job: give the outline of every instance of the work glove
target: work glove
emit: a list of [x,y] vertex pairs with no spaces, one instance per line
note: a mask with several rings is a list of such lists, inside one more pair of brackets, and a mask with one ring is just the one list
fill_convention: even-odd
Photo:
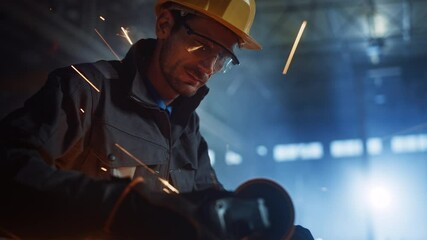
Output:
[[183,239],[194,240],[200,239],[199,227],[192,217],[195,208],[187,201],[183,199],[176,194],[168,194],[152,191],[143,183],[142,178],[135,178],[128,186],[117,201],[108,218],[105,225],[105,231],[110,239],[158,239],[179,240]]
[[[152,191],[141,181],[134,179],[125,190],[116,205],[106,223],[105,230],[112,239],[159,239],[220,240],[239,240],[243,239],[252,240],[277,240],[281,239],[292,240],[313,240],[310,231],[300,226],[289,226],[289,221],[294,219],[290,217],[286,214],[294,214],[289,209],[270,202],[272,197],[276,199],[277,195],[266,196],[266,200],[259,196],[246,196],[247,194],[237,194],[233,192],[212,189],[182,194],[167,194]],[[287,223],[280,223],[282,220]]]
[[107,236],[102,238],[121,239],[163,239],[178,240],[182,239],[195,240],[224,240],[257,239],[252,236],[260,235],[268,227],[264,221],[267,217],[262,215],[259,199],[255,199],[236,196],[233,192],[215,190],[211,189],[196,192],[179,194],[167,194],[150,190],[143,182],[134,179],[124,191],[106,222],[105,231]]

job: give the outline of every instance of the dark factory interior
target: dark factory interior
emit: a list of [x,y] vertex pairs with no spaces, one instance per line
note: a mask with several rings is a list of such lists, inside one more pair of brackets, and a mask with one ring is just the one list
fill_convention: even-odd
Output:
[[[211,90],[197,110],[201,121],[201,131],[208,143],[211,162],[220,180],[226,189],[233,190],[245,181],[255,178],[268,178],[282,185],[292,198],[295,209],[295,223],[309,228],[316,240],[427,240],[427,209],[425,205],[427,198],[427,0],[258,0],[256,13],[251,35],[261,43],[263,50],[255,51],[236,50],[241,63],[226,73],[216,75],[206,84]],[[1,1],[1,31],[0,112],[1,119],[24,104],[25,100],[39,90],[52,70],[78,63],[120,59],[124,57],[132,42],[142,38],[155,38],[154,26],[156,18],[154,11],[154,0],[38,0]],[[294,45],[296,48],[286,74],[284,68]],[[304,20],[306,25],[297,46],[295,41]]]

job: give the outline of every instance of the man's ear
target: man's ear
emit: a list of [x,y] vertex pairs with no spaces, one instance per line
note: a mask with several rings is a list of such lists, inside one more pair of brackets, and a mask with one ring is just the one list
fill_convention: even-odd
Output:
[[156,21],[156,34],[158,39],[163,39],[167,38],[170,34],[172,30],[174,23],[174,19],[172,14],[170,10],[166,9],[161,9]]

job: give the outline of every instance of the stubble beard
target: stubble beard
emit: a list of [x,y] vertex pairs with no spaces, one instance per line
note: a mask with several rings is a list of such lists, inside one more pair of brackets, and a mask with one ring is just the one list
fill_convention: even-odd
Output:
[[166,41],[161,47],[159,59],[160,63],[160,69],[163,76],[168,85],[179,95],[190,97],[196,94],[197,89],[193,89],[189,90],[189,85],[181,81],[177,75],[179,69],[182,68],[181,71],[187,71],[184,65],[179,64],[179,60],[172,65],[168,65],[167,61],[171,54],[169,54],[172,50],[173,46],[171,46],[170,41]]

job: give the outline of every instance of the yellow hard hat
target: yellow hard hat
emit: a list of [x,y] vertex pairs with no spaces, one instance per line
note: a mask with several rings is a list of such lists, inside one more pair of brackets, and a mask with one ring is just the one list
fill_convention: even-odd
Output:
[[205,15],[215,20],[229,29],[237,35],[241,39],[240,46],[241,48],[252,49],[256,50],[261,49],[261,45],[255,40],[249,34],[255,15],[255,0],[157,0],[156,7],[156,14],[158,14],[163,4],[168,2],[175,3],[189,9]]

